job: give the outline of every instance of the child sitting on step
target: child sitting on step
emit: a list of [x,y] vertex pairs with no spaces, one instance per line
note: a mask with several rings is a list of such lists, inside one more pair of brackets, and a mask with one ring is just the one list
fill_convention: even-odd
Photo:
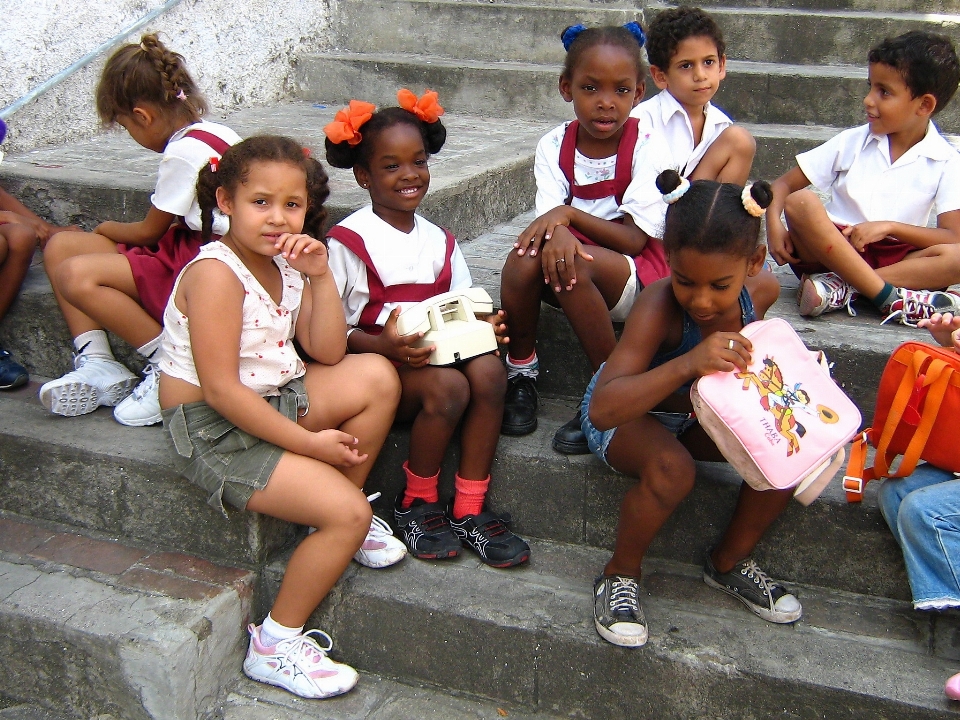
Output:
[[[644,95],[646,69],[642,51],[645,37],[637,22],[621,27],[568,27],[561,36],[567,55],[559,83],[560,96],[572,104],[577,119],[551,130],[538,144],[534,168],[537,183],[536,218],[519,236],[503,267],[500,296],[511,328],[507,359],[508,387],[501,432],[510,436],[531,433],[537,428],[539,362],[535,345],[542,300],[561,307],[595,371],[616,345],[613,322],[624,320],[641,288],[669,273],[659,238],[665,207],[653,184],[658,173],[670,167],[672,160],[658,137],[645,129],[629,114]],[[589,452],[581,430],[580,413],[557,431],[552,445],[561,453],[576,454]]]
[[[201,242],[201,220],[195,193],[198,170],[239,140],[238,135],[225,126],[200,119],[208,109],[180,55],[168,50],[154,35],[144,35],[139,43],[122,46],[106,63],[97,90],[97,111],[103,123],[121,125],[140,146],[162,154],[155,191],[145,218],[138,222],[102,222],[93,233],[57,233],[44,248],[45,268],[76,348],[73,371],[40,387],[40,401],[51,412],[69,417],[92,412],[100,405],[115,406],[114,418],[123,425],[144,426],[161,422],[157,394],[157,362],[163,311],[178,272],[197,255]],[[110,330],[137,349],[147,360],[144,380],[136,387],[138,378],[114,358],[105,331]],[[218,236],[225,232],[229,223],[218,213],[212,220],[212,233]]]
[[[420,99],[406,89],[398,92],[399,107],[381,108],[354,100],[325,128],[327,160],[334,167],[351,168],[358,184],[369,192],[371,204],[348,216],[328,232],[331,269],[336,279],[348,325],[348,348],[354,352],[377,352],[397,365],[402,391],[397,418],[412,422],[408,460],[403,465],[407,487],[396,499],[393,515],[412,556],[422,559],[439,559],[457,556],[465,543],[488,565],[507,568],[527,561],[531,552],[526,542],[506,528],[507,519],[484,507],[502,417],[506,375],[499,357],[489,353],[444,368],[428,364],[433,347],[416,347],[424,332],[401,336],[397,330],[397,318],[404,309],[437,294],[472,286],[471,274],[452,234],[416,214],[430,184],[429,156],[439,152],[447,138],[436,93],[428,90]],[[441,463],[460,421],[460,466],[455,477],[455,495],[447,507],[439,502],[438,485]],[[502,312],[487,317],[502,338],[506,330]]]
[[[64,229],[49,224],[28,209],[19,200],[0,187],[0,322],[14,302],[31,264],[37,246],[46,242],[52,234]],[[0,348],[0,390],[16,389],[29,381],[28,371],[20,363],[16,362],[9,351]],[[6,124],[0,119],[0,144],[5,139],[7,128]],[[0,151],[0,162],[4,155]]]
[[[279,686],[305,698],[322,698],[346,692],[357,683],[357,672],[327,657],[333,641],[319,630],[304,632],[302,627],[353,558],[372,568],[399,562],[406,549],[373,514],[361,489],[391,426],[400,386],[390,364],[376,355],[345,355],[346,328],[335,282],[320,235],[326,215],[327,177],[320,164],[289,138],[260,135],[236,145],[201,171],[197,186],[206,241],[210,241],[215,206],[230,220],[228,232],[218,241],[208,242],[178,276],[164,312],[160,390],[163,421],[172,438],[179,472],[202,489],[211,505],[223,511],[224,503],[315,528],[293,552],[273,607],[261,626],[249,626],[251,637],[243,671],[252,679]],[[305,366],[293,344],[294,337],[315,362]]]
[[699,8],[684,6],[660,11],[649,25],[646,44],[651,76],[661,92],[638,105],[630,114],[640,119],[642,124],[662,133],[673,159],[672,168],[680,168],[681,175],[693,179],[708,179],[742,185],[747,181],[756,149],[756,142],[747,130],[734,124],[728,116],[711,102],[726,74],[725,43],[720,29],[712,17]]
[[[710,373],[745,370],[750,361],[751,342],[738,332],[747,324],[761,318],[779,295],[779,283],[764,267],[766,248],[758,242],[761,216],[770,199],[770,185],[760,182],[744,187],[703,180],[691,181],[668,169],[656,181],[669,206],[663,238],[672,276],[648,286],[638,297],[617,347],[589,384],[582,403],[583,427],[592,452],[614,469],[639,480],[627,493],[621,506],[614,554],[595,583],[595,627],[603,638],[616,645],[635,647],[645,644],[649,633],[639,600],[639,583],[643,558],[652,540],[695,483],[695,460],[720,461],[725,460],[692,413],[689,390],[694,379]],[[739,598],[751,611],[770,622],[787,623],[798,620],[802,609],[797,599],[760,569],[750,556],[757,542],[790,501],[793,489],[758,491],[743,482],[732,519],[719,543],[707,554],[703,574],[705,583]]]
[[[801,280],[798,300],[801,315],[813,317],[845,307],[854,315],[851,304],[861,293],[879,309],[886,322],[892,319],[911,326],[937,312],[960,312],[960,296],[940,290],[960,280],[960,155],[939,133],[931,118],[948,104],[960,83],[960,64],[950,38],[922,31],[912,31],[880,43],[868,53],[869,90],[864,100],[867,124],[844,131],[821,146],[797,156],[797,165],[773,183],[774,199],[767,212],[767,229],[771,254],[779,264],[790,263]],[[807,185],[811,184],[831,195],[825,206]],[[932,206],[937,208],[937,227],[926,227]],[[785,212],[786,228],[780,219]]]
[[[883,515],[902,550],[915,609],[937,611],[960,607],[960,481],[954,473],[923,463],[910,475],[901,479],[886,479],[879,488],[878,501]],[[928,319],[921,319],[917,325],[928,329],[940,345],[960,351],[960,316],[936,313]],[[947,680],[945,690],[948,697],[960,701],[960,672]]]

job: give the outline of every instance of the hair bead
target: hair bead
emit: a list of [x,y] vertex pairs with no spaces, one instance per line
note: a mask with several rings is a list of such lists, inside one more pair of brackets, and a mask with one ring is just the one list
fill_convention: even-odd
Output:
[[565,30],[561,36],[561,40],[566,51],[569,51],[570,47],[583,31],[587,29],[585,25],[581,24],[570,26]]
[[636,39],[640,47],[643,48],[646,42],[646,36],[640,24],[634,21],[630,21],[622,26],[631,33]]

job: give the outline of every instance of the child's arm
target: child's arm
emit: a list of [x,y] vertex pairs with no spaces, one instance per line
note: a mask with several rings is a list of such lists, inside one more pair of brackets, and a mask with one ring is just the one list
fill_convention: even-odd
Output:
[[402,336],[397,331],[397,319],[401,311],[399,306],[390,313],[382,331],[379,335],[372,335],[358,329],[352,330],[347,338],[348,346],[351,352],[358,353],[363,353],[367,352],[380,354],[391,360],[417,368],[426,366],[435,346],[419,347],[414,346],[426,333],[420,332]]
[[101,224],[93,231],[118,243],[137,246],[148,246],[155,245],[167,231],[175,219],[173,214],[162,211],[151,205],[144,220],[137,222],[126,223],[114,221],[106,221]]
[[45,244],[50,236],[61,229],[48,223],[31,211],[16,198],[0,187],[0,222],[22,224],[32,227],[41,244]]
[[937,215],[937,228],[922,227],[893,221],[880,221],[866,222],[844,228],[843,233],[855,249],[862,251],[868,245],[889,236],[893,237],[917,248],[926,248],[934,245],[960,243],[960,209]]
[[186,271],[180,283],[183,302],[182,309],[189,319],[189,331],[193,355],[205,402],[240,429],[294,453],[314,458],[333,465],[352,466],[362,463],[367,457],[356,452],[356,438],[337,430],[327,430],[317,433],[309,431],[282,415],[258,394],[240,381],[238,348],[240,344],[244,288],[232,270],[218,260],[201,260]]
[[305,351],[317,362],[327,365],[334,365],[341,361],[346,351],[346,324],[342,307],[334,278],[328,264],[327,248],[322,242],[307,235],[284,234],[280,237],[276,245],[291,266],[308,277],[309,281],[305,286],[296,327],[296,336]]
[[515,245],[520,256],[529,251],[531,255],[537,255],[537,248],[543,245],[553,238],[555,229],[559,226],[573,227],[598,244],[626,255],[635,256],[642,251],[649,237],[643,230],[636,226],[629,214],[624,215],[624,223],[619,223],[602,219],[567,205],[560,205],[535,219],[520,235]]
[[669,278],[652,284],[641,292],[634,309],[629,316],[621,339],[608,359],[598,380],[589,411],[591,421],[600,431],[613,428],[640,417],[652,410],[688,382],[703,375],[724,371],[745,370],[750,361],[751,342],[739,333],[714,332],[689,352],[652,369],[647,369],[658,349],[668,337],[668,329],[682,322],[672,297]]
[[771,184],[773,198],[766,211],[767,239],[770,253],[779,265],[800,262],[800,258],[796,254],[787,229],[781,219],[787,197],[792,193],[804,188],[811,183],[800,167],[795,166]]
[[960,315],[954,316],[949,313],[943,315],[936,313],[928,319],[921,319],[918,324],[919,327],[928,329],[936,341],[942,346],[951,348],[960,353]]

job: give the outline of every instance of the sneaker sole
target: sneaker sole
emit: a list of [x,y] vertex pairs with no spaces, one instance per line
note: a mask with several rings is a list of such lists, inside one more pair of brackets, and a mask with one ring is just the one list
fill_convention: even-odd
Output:
[[251,680],[278,687],[298,697],[306,699],[325,699],[338,696],[346,693],[353,689],[358,683],[359,677],[357,676],[349,687],[338,689],[332,692],[313,696],[302,695],[296,692],[281,682],[255,676],[244,666],[243,669],[244,674]]
[[467,542],[461,541],[464,546],[476,553],[485,564],[491,567],[502,569],[517,566],[529,560],[530,554],[529,548],[520,552],[515,556],[506,560],[492,561],[485,558]]
[[538,426],[538,422],[536,418],[531,422],[520,425],[501,425],[500,434],[510,436],[521,436],[529,434],[535,431]]
[[41,388],[39,396],[40,402],[50,413],[68,417],[73,417],[90,413],[97,409],[102,404],[99,390],[95,387],[85,383],[71,382],[55,386],[51,388]]
[[648,631],[644,627],[644,631],[641,635],[633,636],[622,636],[612,632],[595,619],[595,627],[599,635],[605,640],[612,644],[622,647],[640,647],[646,644],[648,637]]
[[816,317],[822,314],[824,302],[819,296],[813,283],[808,278],[804,278],[798,297],[799,312],[801,316],[810,317]]
[[780,612],[757,606],[742,595],[713,580],[708,574],[704,573],[703,578],[705,583],[709,586],[719,590],[739,600],[752,612],[766,621],[778,624],[787,624],[795,622],[800,619],[802,612],[802,607],[796,611],[790,613]]
[[27,384],[29,381],[29,376],[26,374],[17,377],[12,383],[0,385],[0,390],[10,390],[15,389]]
[[129,420],[120,418],[115,411],[114,418],[119,424],[130,427],[144,427],[159,424],[162,422],[162,415],[158,414],[144,419]]
[[452,550],[445,553],[428,553],[415,551],[408,548],[409,554],[413,557],[420,560],[440,560],[458,557],[462,551],[459,550]]

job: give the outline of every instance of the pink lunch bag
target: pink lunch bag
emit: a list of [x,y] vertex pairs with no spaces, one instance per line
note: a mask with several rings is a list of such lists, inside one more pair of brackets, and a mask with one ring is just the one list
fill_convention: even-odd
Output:
[[844,446],[859,432],[861,417],[857,408],[831,378],[821,355],[808,350],[790,325],[781,318],[750,323],[741,332],[753,343],[752,362],[745,372],[715,373],[698,379],[691,390],[691,399],[698,420],[724,456],[751,487],[760,490],[795,488],[796,499],[806,506],[819,496],[844,462]]

